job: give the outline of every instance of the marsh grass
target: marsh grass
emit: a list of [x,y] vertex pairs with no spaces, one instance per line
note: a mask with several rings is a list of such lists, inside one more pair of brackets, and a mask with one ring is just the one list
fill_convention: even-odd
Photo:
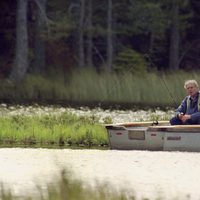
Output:
[[15,144],[34,145],[38,144],[45,145],[75,145],[80,146],[80,145],[88,147],[95,146],[104,146],[108,144],[106,131],[104,126],[100,124],[96,118],[92,116],[90,117],[79,117],[75,115],[68,113],[57,115],[35,116],[37,115],[31,116],[20,115],[1,117],[0,120],[0,140],[1,144]]
[[179,71],[172,73],[164,73],[152,72],[140,76],[125,72],[121,74],[111,73],[110,74],[103,72],[99,73],[90,69],[80,71],[74,71],[71,73],[66,75],[63,73],[55,73],[54,76],[28,75],[24,81],[18,84],[12,83],[6,80],[0,80],[0,99],[10,100],[11,102],[27,100],[48,102],[47,101],[51,100],[55,103],[60,101],[65,102],[83,102],[81,103],[90,102],[88,103],[95,102],[115,104],[126,104],[131,103],[132,105],[155,106],[159,106],[163,107],[168,106],[177,106],[185,95],[185,92],[183,88],[183,84],[186,79],[195,79],[200,82],[200,72],[190,72],[190,73]]

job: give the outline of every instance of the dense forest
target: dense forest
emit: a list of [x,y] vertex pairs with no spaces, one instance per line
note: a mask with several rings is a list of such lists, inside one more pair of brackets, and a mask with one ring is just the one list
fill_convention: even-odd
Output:
[[188,70],[200,68],[200,0],[194,0],[126,0],[122,1],[114,0],[67,0],[19,0],[15,1],[11,0],[2,0],[0,3],[1,8],[0,19],[0,72],[1,78],[8,78],[12,80],[20,80],[24,78],[27,73],[45,73],[53,69],[60,69],[67,73],[69,71],[75,68],[83,69],[89,67],[109,72],[114,71],[129,71],[133,73],[145,70],[174,70],[181,69]]

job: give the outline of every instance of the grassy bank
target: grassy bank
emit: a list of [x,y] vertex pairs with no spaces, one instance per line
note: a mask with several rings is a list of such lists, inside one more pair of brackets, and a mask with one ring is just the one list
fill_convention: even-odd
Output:
[[78,116],[68,113],[63,113],[59,115],[53,115],[39,116],[35,115],[31,116],[19,115],[0,117],[0,141],[1,145],[29,145],[58,145],[62,146],[66,145],[73,146],[84,146],[88,147],[97,146],[104,146],[108,144],[108,141],[106,131],[103,125],[101,125],[95,117],[90,117]]
[[0,98],[2,101],[13,102],[30,102],[34,101],[36,102],[65,103],[86,104],[91,105],[92,103],[96,105],[102,104],[109,105],[120,104],[118,105],[143,106],[154,106],[156,107],[177,106],[185,95],[185,92],[183,88],[183,84],[186,79],[195,79],[200,82],[200,72],[192,72],[188,73],[180,71],[171,74],[151,73],[144,74],[143,76],[137,76],[127,72],[122,74],[110,73],[112,74],[100,73],[90,70],[86,70],[84,71],[77,71],[70,74],[58,73],[54,73],[52,76],[44,77],[40,75],[29,75],[24,81],[17,84],[12,83],[6,80],[0,80]]
[[0,146],[11,145],[15,146],[20,145],[28,145],[54,147],[59,145],[63,146],[80,147],[80,146],[91,147],[107,146],[108,142],[107,133],[105,128],[105,124],[139,121],[158,121],[169,120],[174,113],[173,110],[164,111],[160,110],[130,110],[104,110],[100,108],[90,109],[87,107],[82,107],[78,109],[68,107],[54,106],[37,106],[39,105],[26,106],[18,105],[14,106],[10,106],[6,104],[0,104]]

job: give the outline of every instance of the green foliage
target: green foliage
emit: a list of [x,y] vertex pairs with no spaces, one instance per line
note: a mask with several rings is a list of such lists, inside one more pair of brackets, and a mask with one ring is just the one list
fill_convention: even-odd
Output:
[[120,72],[130,73],[140,75],[144,75],[147,71],[147,64],[145,60],[142,55],[132,49],[128,48],[126,48],[122,52],[121,51],[117,57],[114,68],[115,71]]
[[[168,63],[169,47],[170,29],[170,25],[172,18],[172,1],[160,0],[122,0],[124,1],[113,0],[112,30],[114,43],[113,47],[114,52],[122,52],[124,47],[128,48],[131,43],[134,50],[146,53],[150,50],[157,65],[161,63]],[[78,36],[80,13],[80,2],[71,0],[67,1],[63,0],[58,1],[50,0],[46,2],[46,12],[45,21],[46,25],[45,30],[42,35],[46,42],[46,60],[52,64],[51,59],[55,62],[55,68],[59,65],[65,66],[76,65],[78,54],[78,49],[79,45]],[[181,66],[185,67],[186,63],[191,63],[194,67],[198,65],[199,51],[198,45],[196,42],[199,38],[199,14],[200,10],[198,5],[199,1],[179,0],[179,22],[180,42],[181,50],[180,55],[185,55]],[[87,53],[88,43],[88,33],[92,33],[93,48],[92,53],[95,67],[101,65],[106,61],[107,33],[107,21],[108,1],[92,1],[92,26],[88,31],[89,16],[88,1],[85,1],[85,15],[82,29],[84,36],[84,49]],[[2,53],[0,60],[1,69],[0,76],[5,77],[9,76],[11,69],[15,52],[15,25],[17,1],[12,4],[10,0],[0,2],[1,7],[5,9],[0,13],[0,27],[1,39],[0,44],[4,47]],[[29,1],[29,7],[27,15],[28,21],[28,35],[30,44],[29,51],[32,54],[36,37],[35,33],[36,17],[38,8],[34,3]],[[49,66],[45,66],[45,69],[49,70]],[[30,55],[33,60],[36,56]],[[168,67],[167,64],[161,67]],[[191,47],[194,51],[189,51]],[[62,56],[62,53],[67,56]],[[56,52],[55,54],[49,52]]]
[[193,11],[191,6],[191,2],[189,0],[185,0],[167,1],[161,0],[160,3],[163,8],[164,8],[163,11],[168,19],[168,20],[171,25],[172,15],[172,7],[174,2],[176,2],[179,10],[179,17],[178,15],[179,21],[179,28],[181,36],[186,34],[186,30],[193,24],[189,23],[193,16]]
[[0,118],[0,142],[4,144],[16,144],[33,145],[31,144],[44,145],[52,144],[59,145],[81,145],[89,147],[94,146],[99,146],[108,144],[106,131],[104,127],[98,123],[97,119],[93,117],[78,117],[75,115],[69,113],[65,113],[61,115],[32,116],[18,115],[17,116],[3,117]]
[[48,40],[49,41],[56,41],[60,40],[64,38],[65,39],[69,36],[71,31],[73,30],[73,26],[69,18],[65,15],[61,14],[58,12],[57,12],[55,17],[52,22],[51,20],[49,23],[48,28],[43,34],[44,39]]
[[69,5],[67,5],[67,2],[61,1],[56,3],[50,0],[48,3],[48,14],[49,18],[46,30],[43,34],[44,39],[48,40],[49,41],[58,41],[64,39],[66,39],[71,33],[74,27],[72,22],[70,18],[67,14],[66,10]]
[[131,31],[136,34],[143,34],[147,35],[150,33],[154,33],[156,38],[160,38],[164,33],[169,26],[169,21],[168,17],[164,11],[163,11],[161,2],[155,2],[147,1],[145,0],[141,1],[137,0],[139,1],[131,1],[130,5],[128,9],[127,16],[130,20],[130,24],[132,25],[127,28]]

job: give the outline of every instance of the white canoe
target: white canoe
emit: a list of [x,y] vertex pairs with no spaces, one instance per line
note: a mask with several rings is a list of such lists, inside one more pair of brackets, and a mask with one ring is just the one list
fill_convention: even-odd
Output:
[[143,122],[129,123],[115,124],[111,124],[105,125],[108,133],[109,143],[111,149],[128,150],[153,150],[176,151],[187,151],[200,152],[200,125],[181,125],[173,126],[169,125],[167,121],[163,121],[156,124],[152,124],[152,122]]

